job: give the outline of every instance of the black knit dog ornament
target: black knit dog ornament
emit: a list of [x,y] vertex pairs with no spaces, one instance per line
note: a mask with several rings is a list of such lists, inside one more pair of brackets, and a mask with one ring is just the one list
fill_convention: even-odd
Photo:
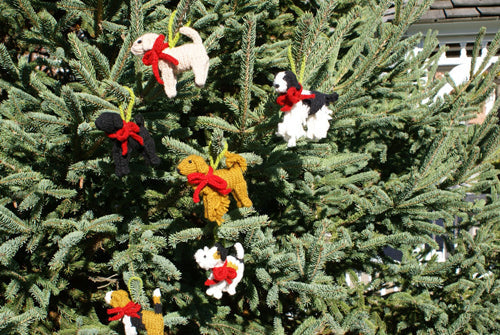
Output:
[[109,112],[102,113],[95,121],[96,128],[105,132],[108,137],[114,140],[114,145],[112,150],[112,154],[115,165],[115,172],[117,176],[121,177],[130,173],[129,165],[130,157],[133,152],[138,152],[142,154],[147,164],[156,166],[160,164],[160,159],[156,154],[155,144],[153,139],[144,125],[144,120],[143,116],[139,114],[134,117],[134,122],[130,121],[132,108],[134,99],[133,92],[130,90],[132,98],[126,113],[120,108],[120,114]]

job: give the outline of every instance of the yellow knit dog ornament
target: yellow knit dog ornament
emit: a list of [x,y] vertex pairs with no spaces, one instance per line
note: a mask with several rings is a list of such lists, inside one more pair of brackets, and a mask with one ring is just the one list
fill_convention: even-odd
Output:
[[184,159],[178,164],[177,169],[179,173],[188,177],[188,183],[192,185],[195,190],[193,197],[194,202],[199,203],[201,194],[205,210],[204,217],[211,221],[215,221],[219,225],[224,221],[222,217],[228,210],[230,202],[228,195],[230,192],[235,199],[238,207],[252,207],[252,201],[248,198],[247,185],[243,175],[247,168],[246,160],[241,156],[235,153],[225,152],[226,168],[215,170],[200,156],[195,155],[191,155]]

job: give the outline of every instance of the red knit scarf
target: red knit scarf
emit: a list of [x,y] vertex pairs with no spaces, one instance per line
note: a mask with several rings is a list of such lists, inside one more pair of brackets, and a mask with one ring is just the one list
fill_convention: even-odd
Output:
[[311,99],[315,98],[315,94],[303,95],[301,94],[303,89],[301,85],[299,83],[300,89],[298,90],[294,87],[289,88],[286,93],[279,96],[278,96],[277,100],[276,100],[278,104],[282,106],[281,111],[286,112],[290,111],[293,106],[294,105],[301,100],[307,99]]
[[115,139],[121,142],[122,154],[124,157],[128,151],[128,138],[131,137],[141,144],[139,145],[144,145],[143,138],[138,134],[140,130],[139,126],[133,122],[127,122],[123,119],[123,127],[116,132],[112,134],[106,135],[110,138]]
[[160,34],[155,41],[153,48],[145,53],[142,60],[145,65],[152,65],[152,69],[155,76],[158,82],[163,85],[164,83],[160,76],[159,72],[158,63],[160,59],[165,60],[175,65],[179,64],[178,60],[170,55],[163,53],[163,50],[169,47],[169,43],[163,43],[165,36]]
[[187,176],[189,183],[193,185],[198,185],[193,195],[193,201],[196,203],[200,202],[199,194],[203,188],[207,185],[221,194],[226,195],[233,191],[229,188],[227,188],[227,181],[220,177],[213,174],[213,168],[209,165],[209,170],[206,175],[202,173],[198,172],[192,173]]
[[237,277],[237,273],[235,269],[231,267],[227,267],[227,259],[224,264],[222,266],[218,267],[214,267],[212,270],[213,276],[213,280],[209,279],[206,280],[204,284],[207,286],[209,286],[225,280],[228,284],[231,284],[233,279]]
[[132,317],[139,318],[141,317],[137,314],[141,309],[141,305],[137,303],[130,301],[126,306],[122,307],[118,307],[106,310],[108,315],[118,313],[117,315],[108,318],[109,321],[113,321],[121,319],[124,315]]

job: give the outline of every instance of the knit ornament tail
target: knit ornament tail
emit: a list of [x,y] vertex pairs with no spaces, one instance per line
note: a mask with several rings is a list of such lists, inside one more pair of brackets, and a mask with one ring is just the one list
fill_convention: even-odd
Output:
[[332,103],[338,100],[338,94],[334,92],[334,93],[326,95],[326,103],[329,104],[327,103]]
[[180,33],[184,35],[189,37],[193,42],[195,44],[203,44],[203,42],[200,36],[197,31],[189,27],[181,27],[179,30]]
[[230,169],[234,167],[239,167],[243,173],[244,172],[245,172],[247,168],[247,164],[245,159],[241,156],[239,154],[228,152],[227,151],[225,155],[226,159],[226,166],[229,170]]
[[159,288],[156,288],[153,293],[154,310],[155,314],[162,314],[162,308],[161,297],[161,293]]
[[236,251],[236,258],[242,261],[244,257],[244,250],[242,245],[239,242],[235,244],[234,247]]

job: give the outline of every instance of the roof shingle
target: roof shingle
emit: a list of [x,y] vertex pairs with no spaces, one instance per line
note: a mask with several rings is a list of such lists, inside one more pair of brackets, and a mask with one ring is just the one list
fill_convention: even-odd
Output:
[[479,17],[480,15],[479,11],[475,8],[453,8],[449,9],[444,9],[444,13],[447,19],[448,18],[464,18]]
[[451,0],[455,8],[456,7],[468,7],[487,6],[500,6],[500,0]]
[[[500,0],[437,0],[431,4],[429,10],[421,17],[419,22],[442,22],[448,20],[475,20],[483,18],[488,20],[493,19],[496,17],[500,20]],[[384,18],[385,21],[390,21],[394,19],[394,8],[391,8],[385,13]]]
[[438,9],[453,8],[453,5],[451,1],[449,0],[438,0],[434,2],[433,2],[430,7],[432,9]]
[[500,6],[496,7],[477,7],[478,11],[480,12],[482,16],[500,16]]

